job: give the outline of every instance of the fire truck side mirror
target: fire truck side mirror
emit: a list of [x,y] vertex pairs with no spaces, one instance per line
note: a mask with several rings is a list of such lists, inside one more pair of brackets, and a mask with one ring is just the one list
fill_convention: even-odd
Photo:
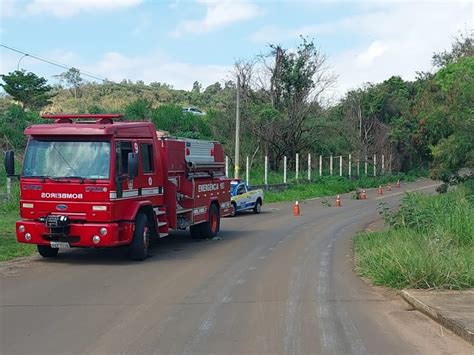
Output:
[[5,152],[5,154],[4,163],[7,176],[13,176],[15,175],[14,156],[14,151],[10,150],[9,150]]
[[128,179],[130,179],[130,180],[138,176],[138,154],[136,153],[128,153]]

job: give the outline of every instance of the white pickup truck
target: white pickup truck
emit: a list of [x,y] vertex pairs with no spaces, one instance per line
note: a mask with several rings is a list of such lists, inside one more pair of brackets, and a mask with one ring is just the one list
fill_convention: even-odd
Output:
[[233,209],[232,216],[235,216],[237,212],[253,209],[253,212],[257,214],[261,212],[261,207],[263,203],[263,190],[260,189],[256,190],[249,190],[248,185],[244,181],[236,179],[231,181],[231,201]]

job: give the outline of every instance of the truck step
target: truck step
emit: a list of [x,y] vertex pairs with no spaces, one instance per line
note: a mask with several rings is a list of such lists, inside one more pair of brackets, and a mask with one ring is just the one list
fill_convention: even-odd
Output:
[[164,215],[166,212],[159,209],[161,207],[154,207],[153,210],[156,216]]
[[177,210],[176,213],[178,214],[190,212],[194,209],[180,209],[182,210]]
[[161,238],[165,237],[169,235],[169,233],[159,233],[159,238]]
[[158,227],[160,227],[164,226],[168,224],[168,222],[163,222],[159,221],[158,223]]

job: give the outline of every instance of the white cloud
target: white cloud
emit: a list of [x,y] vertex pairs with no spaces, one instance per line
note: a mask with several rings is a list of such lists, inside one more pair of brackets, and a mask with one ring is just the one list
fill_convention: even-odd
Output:
[[359,63],[364,66],[366,66],[372,64],[374,60],[378,57],[379,57],[385,53],[389,48],[387,45],[379,41],[375,41],[370,44],[370,45],[367,49],[367,50],[362,52],[357,55],[356,60]]
[[15,12],[17,5],[17,1],[15,0],[4,0],[0,2],[0,16],[3,17],[12,16]]
[[353,46],[347,39],[343,51],[329,57],[329,63],[338,75],[338,85],[334,92],[335,96],[342,96],[346,90],[357,87],[366,82],[380,82],[394,75],[399,75],[406,80],[413,80],[416,76],[416,71],[432,71],[431,60],[432,54],[450,48],[454,36],[460,32],[473,27],[474,11],[474,3],[470,1],[461,1],[421,2],[370,2],[362,4],[358,15],[349,16],[330,22],[311,24],[291,29],[286,29],[275,26],[262,28],[251,36],[251,40],[258,42],[280,42],[288,40],[295,41],[299,35],[312,36],[341,42],[340,36],[354,36],[354,43],[364,43]]
[[227,26],[231,24],[251,19],[256,17],[261,14],[260,9],[254,4],[247,1],[219,0],[198,0],[197,2],[205,6],[206,6],[206,14],[204,18],[199,20],[189,20],[180,22],[174,30],[170,34],[175,37],[179,37],[188,34],[198,34],[207,33]]
[[[88,73],[117,82],[127,79],[134,81],[141,80],[146,83],[155,82],[160,82],[172,85],[176,89],[190,90],[194,81],[198,81],[205,87],[216,82],[220,82],[230,79],[232,66],[207,64],[201,65],[177,60],[162,53],[156,52],[141,56],[126,55],[118,52],[108,52],[102,55],[98,61],[92,63],[88,62],[88,58],[81,56],[75,52],[58,49],[53,49],[43,53],[36,53],[37,55],[48,58],[52,57],[59,62],[78,68],[84,73]],[[65,71],[65,69],[48,64],[31,57],[28,57],[0,48],[0,73],[5,74],[16,70],[20,61],[19,68],[46,78],[51,83],[57,82],[55,76]],[[84,79],[90,81],[96,80],[83,74]]]
[[160,82],[170,84],[175,88],[190,90],[194,81],[197,80],[205,87],[218,81],[220,82],[230,75],[231,66],[211,65],[198,65],[174,60],[159,53],[152,54],[145,56],[129,56],[116,52],[110,52],[105,54],[98,63],[85,67],[86,70],[95,73],[100,73],[101,76],[119,82],[124,79],[142,80],[146,83],[155,82]]
[[26,5],[26,12],[32,15],[51,14],[57,17],[70,17],[78,14],[82,12],[108,11],[118,9],[122,9],[137,6],[144,0],[34,0]]
[[348,29],[353,33],[364,35],[373,40],[367,45],[349,49],[331,58],[330,62],[339,76],[337,95],[341,96],[347,90],[358,87],[366,82],[380,82],[387,79],[393,75],[398,75],[407,80],[414,80],[418,71],[432,71],[431,59],[434,52],[438,52],[450,48],[454,36],[460,32],[473,27],[473,4],[464,2],[454,2],[434,3],[422,2],[409,4],[389,4],[373,13],[348,20]]

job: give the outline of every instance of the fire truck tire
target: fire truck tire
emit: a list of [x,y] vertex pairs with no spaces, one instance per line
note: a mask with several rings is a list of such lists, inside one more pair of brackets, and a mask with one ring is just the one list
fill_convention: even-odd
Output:
[[255,204],[253,210],[253,211],[255,214],[259,214],[261,211],[261,206],[262,204],[260,199],[258,199]]
[[37,245],[37,249],[39,254],[43,257],[46,258],[50,258],[58,256],[59,248],[51,248],[50,246],[44,245]]
[[219,231],[220,227],[220,219],[219,210],[216,204],[211,204],[209,211],[209,217],[208,221],[201,224],[200,223],[201,229],[201,236],[205,238],[212,238],[216,237]]
[[232,211],[230,215],[231,217],[235,217],[237,213],[237,206],[235,202],[233,202],[231,203],[232,209]]
[[148,251],[150,243],[150,230],[148,224],[148,220],[147,216],[143,213],[139,213],[136,218],[135,223],[135,229],[131,245],[130,246],[130,259],[137,261],[142,261],[146,259],[148,255]]

